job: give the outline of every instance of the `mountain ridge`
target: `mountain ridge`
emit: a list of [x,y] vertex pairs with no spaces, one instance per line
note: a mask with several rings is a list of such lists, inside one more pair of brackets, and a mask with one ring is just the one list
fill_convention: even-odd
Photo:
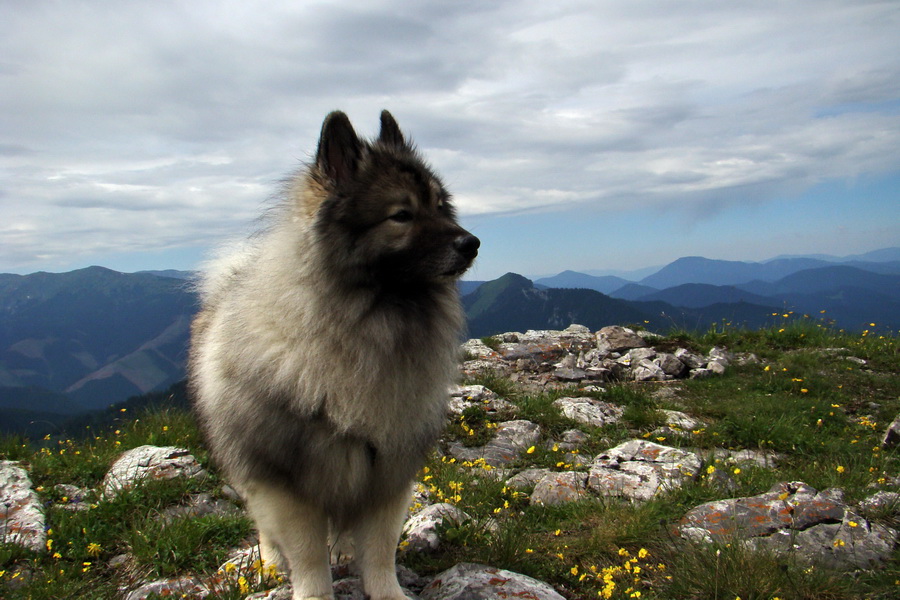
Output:
[[[0,274],[0,404],[5,420],[49,419],[48,414],[71,414],[100,409],[134,396],[163,390],[184,378],[190,320],[197,309],[196,294],[186,279],[190,272],[163,271],[124,273],[98,266],[62,273]],[[838,327],[861,332],[873,323],[892,332],[900,328],[900,263],[893,262],[893,248],[866,254],[885,259],[878,263],[830,262],[804,257],[773,260],[769,264],[682,257],[659,271],[699,279],[685,266],[698,265],[710,275],[734,266],[739,276],[788,272],[781,279],[752,279],[733,285],[690,282],[659,288],[621,278],[566,271],[552,277],[533,280],[512,272],[490,281],[461,281],[459,287],[471,335],[479,337],[505,331],[563,328],[574,322],[596,329],[615,323],[655,329],[703,329],[722,321],[751,329],[771,322],[772,313],[788,311],[829,319]],[[587,287],[567,287],[573,283],[603,285],[607,292]],[[608,290],[613,284],[623,283],[617,290]]]

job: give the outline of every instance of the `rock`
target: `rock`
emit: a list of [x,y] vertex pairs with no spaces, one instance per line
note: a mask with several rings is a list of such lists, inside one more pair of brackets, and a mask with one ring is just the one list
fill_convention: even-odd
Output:
[[[585,443],[590,439],[588,435],[582,431],[577,429],[570,429],[563,432],[560,439],[555,445],[560,449],[566,451],[575,450]],[[552,443],[549,445],[552,447]]]
[[600,495],[613,496],[621,496],[634,500],[647,500],[661,492],[680,487],[685,480],[693,478],[699,474],[701,463],[697,455],[693,453],[643,440],[630,440],[596,457],[589,472],[588,487]]
[[145,600],[150,597],[157,598],[171,597],[176,598],[184,598],[192,600],[205,598],[210,595],[210,589],[197,578],[189,576],[178,578],[162,579],[146,583],[131,591],[125,596],[125,600]]
[[701,542],[729,542],[735,539],[745,540],[751,548],[765,549],[778,553],[792,553],[805,562],[821,564],[829,568],[844,569],[869,568],[888,559],[899,535],[895,530],[878,524],[873,524],[848,509],[843,499],[843,492],[837,488],[820,492],[802,482],[782,482],[772,487],[768,492],[755,496],[722,500],[703,504],[688,511],[678,524],[677,531],[682,537]]
[[32,482],[26,470],[16,461],[0,461],[0,540],[9,543],[17,544],[36,552],[46,552],[47,536],[45,526],[45,517],[38,494],[32,489]]
[[458,526],[472,518],[457,507],[447,503],[440,503],[428,506],[411,518],[404,524],[403,533],[406,542],[405,546],[407,550],[420,551],[436,550],[440,545],[439,528],[447,526]]
[[479,339],[469,339],[468,341],[461,345],[461,350],[464,356],[474,357],[472,359],[490,359],[498,357],[497,352],[492,349]]
[[708,361],[704,358],[683,348],[679,348],[674,353],[675,357],[689,368],[692,369],[696,369],[705,368]]
[[573,369],[577,367],[580,368],[578,364],[579,363],[578,358],[574,353],[568,353],[560,362],[555,365],[558,369]]
[[530,498],[531,504],[544,505],[557,505],[580,500],[587,495],[586,486],[587,474],[583,473],[568,471],[569,472],[550,473],[543,477],[536,485]]
[[760,360],[758,356],[754,353],[743,352],[741,353],[736,353],[734,356],[734,360],[733,362],[737,365],[742,366],[754,364],[760,364]]
[[553,371],[553,377],[560,381],[571,382],[576,382],[588,379],[601,377],[603,376],[595,372],[588,373],[590,372],[580,368],[575,368],[561,367]]
[[[333,567],[332,572],[334,580],[332,587],[334,600],[368,600],[363,588],[361,579],[356,576],[350,576],[346,573],[337,573]],[[398,564],[397,569],[398,580],[406,597],[415,600],[419,597],[409,590],[423,588],[425,583],[418,575]],[[293,600],[292,587],[288,582],[273,589],[247,596],[244,600]]]
[[90,505],[86,500],[95,492],[74,485],[66,484],[58,484],[53,486],[53,490],[64,500],[60,506],[65,510],[76,511],[90,510]]
[[450,391],[450,398],[459,398],[467,402],[471,402],[476,403],[496,399],[498,395],[484,386],[480,385],[468,385],[464,386],[453,386]]
[[460,368],[460,372],[467,377],[474,377],[486,373],[496,373],[507,374],[509,370],[508,364],[501,360],[477,359],[463,362]]
[[240,514],[240,509],[235,505],[228,501],[214,498],[209,494],[205,493],[201,493],[190,496],[186,504],[170,507],[162,511],[160,516],[163,521],[170,522],[180,518],[195,518],[211,514],[222,516],[227,516]]
[[500,569],[472,563],[461,563],[439,574],[421,593],[422,600],[505,600],[513,598],[520,598],[532,600],[564,600],[564,598],[549,585],[527,576]]
[[459,460],[474,462],[479,459],[484,459],[485,463],[493,467],[503,466],[517,459],[540,440],[540,427],[536,424],[526,420],[513,420],[499,423],[495,437],[488,444],[478,447],[466,447],[457,441],[450,445],[449,453]]
[[707,368],[698,368],[690,370],[689,375],[689,379],[704,379],[714,375],[713,371]]
[[706,370],[711,374],[720,375],[725,374],[727,365],[722,362],[718,360],[711,360],[707,364]]
[[235,573],[234,579],[241,575],[247,575],[253,567],[254,563],[261,560],[258,543],[248,547],[236,549],[227,556],[225,560],[216,571],[219,573]]
[[285,584],[276,588],[263,592],[253,594],[246,597],[245,600],[292,600],[293,598],[292,588],[289,584]]
[[643,359],[635,365],[632,370],[632,376],[635,381],[664,381],[670,378],[658,364],[649,359]]
[[591,349],[594,345],[594,337],[588,328],[578,325],[573,325],[562,331],[552,330],[529,330],[524,333],[509,333],[498,336],[506,342],[499,346],[498,353],[505,361],[514,362],[523,360],[525,364],[533,366],[545,363],[557,363],[569,354]]
[[705,425],[700,421],[691,417],[683,412],[672,410],[662,409],[658,411],[664,415],[666,425],[673,428],[679,429],[683,431],[689,431],[699,429]]
[[616,361],[624,365],[635,365],[646,359],[648,360],[653,359],[658,355],[655,349],[648,347],[636,348],[630,350]]
[[887,514],[900,515],[900,493],[888,491],[880,491],[861,501],[858,506],[860,513],[867,517],[880,516]]
[[648,347],[648,343],[640,336],[630,329],[619,326],[609,326],[603,328],[596,333],[596,341],[597,349],[602,353],[620,352],[636,348]]
[[734,361],[734,355],[725,349],[720,347],[713,347],[708,354],[709,361],[718,361],[723,367],[727,367],[730,363]]
[[511,489],[519,491],[533,489],[540,480],[552,472],[546,468],[533,468],[523,470],[507,480],[506,485]]
[[886,449],[900,444],[900,415],[898,415],[888,427],[881,441],[881,447]]
[[587,397],[574,398],[570,397],[557,398],[553,403],[565,417],[584,424],[599,427],[617,422],[624,413],[624,409],[617,405]]
[[188,450],[182,448],[145,445],[125,452],[115,462],[104,478],[101,488],[106,499],[113,497],[118,491],[132,486],[136,482],[147,478],[156,480],[180,477],[203,477],[207,475],[199,463]]
[[[772,451],[764,451],[751,449],[731,450],[720,448],[715,448],[709,455],[713,462],[747,467],[774,468],[782,456]],[[700,455],[706,457],[708,451],[699,451]]]
[[503,413],[512,415],[518,412],[518,408],[510,402],[499,397],[496,393],[481,385],[470,385],[466,386],[458,386],[450,390],[450,399],[448,405],[448,409],[451,414],[461,415],[468,408],[477,406],[483,409],[489,414]]
[[653,361],[666,375],[677,378],[682,376],[689,368],[673,354],[667,353],[658,353]]

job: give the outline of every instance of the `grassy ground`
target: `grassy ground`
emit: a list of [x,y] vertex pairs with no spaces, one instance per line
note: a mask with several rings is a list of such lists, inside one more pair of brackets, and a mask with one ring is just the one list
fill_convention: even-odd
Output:
[[[733,330],[726,323],[700,335],[674,331],[660,345],[682,345],[706,352],[713,344],[759,355],[762,363],[730,368],[725,376],[677,383],[610,386],[602,398],[626,406],[624,421],[598,430],[563,419],[552,406],[553,399],[575,390],[536,395],[523,392],[510,382],[492,375],[479,380],[520,407],[519,416],[541,424],[545,438],[520,464],[560,470],[571,469],[572,457],[544,443],[568,428],[581,428],[590,438],[581,453],[589,457],[629,438],[648,437],[661,420],[657,409],[677,409],[704,420],[704,427],[656,442],[683,447],[774,450],[783,456],[777,468],[726,468],[737,488],[728,494],[704,477],[662,497],[637,505],[597,498],[558,507],[529,506],[527,496],[508,488],[479,466],[433,457],[422,474],[422,483],[435,499],[454,503],[474,518],[470,522],[444,532],[446,543],[437,554],[403,553],[401,561],[423,575],[434,574],[461,561],[480,562],[520,572],[547,581],[569,598],[813,599],[892,598],[900,597],[900,549],[882,569],[852,574],[835,573],[729,545],[710,547],[690,546],[671,535],[671,527],[692,506],[718,498],[759,494],[778,481],[802,480],[816,488],[842,487],[851,503],[882,489],[899,489],[889,483],[900,474],[900,452],[877,447],[887,425],[900,411],[900,349],[896,335],[871,330],[860,336],[834,331],[808,318],[775,315],[776,325],[760,331]],[[250,535],[251,525],[244,517],[181,518],[165,525],[156,517],[165,508],[196,492],[222,493],[216,476],[202,482],[171,481],[144,485],[83,512],[63,508],[71,500],[52,488],[57,482],[96,488],[112,461],[125,449],[145,444],[184,446],[205,464],[209,460],[188,414],[172,410],[132,416],[124,412],[116,430],[95,432],[85,441],[47,439],[34,442],[10,438],[0,441],[0,457],[26,462],[43,499],[48,500],[49,552],[37,555],[0,543],[0,598],[114,598],[129,580],[214,571],[229,551]],[[492,435],[492,418],[477,409],[449,427],[454,435],[483,442]],[[246,580],[222,585],[215,597],[239,598],[267,586]],[[900,528],[896,511],[880,518],[885,525]],[[848,355],[868,361],[864,366],[846,359]],[[665,386],[675,393],[653,393]]]

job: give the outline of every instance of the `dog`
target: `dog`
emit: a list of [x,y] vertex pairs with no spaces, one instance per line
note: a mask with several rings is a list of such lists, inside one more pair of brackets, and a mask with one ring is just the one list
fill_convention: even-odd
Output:
[[449,386],[457,376],[458,349],[465,321],[455,284],[475,260],[481,241],[458,224],[452,200],[438,176],[406,138],[390,112],[382,111],[379,135],[370,141],[359,137],[345,114],[336,110],[324,119],[314,161],[284,181],[277,205],[266,226],[237,249],[212,262],[199,284],[201,308],[193,323],[188,375],[194,408],[215,464],[242,497],[259,531],[262,557],[267,563],[276,562],[289,570],[294,600],[332,599],[329,543],[349,535],[366,594],[374,600],[405,599],[395,573],[395,556],[414,481],[444,427]]

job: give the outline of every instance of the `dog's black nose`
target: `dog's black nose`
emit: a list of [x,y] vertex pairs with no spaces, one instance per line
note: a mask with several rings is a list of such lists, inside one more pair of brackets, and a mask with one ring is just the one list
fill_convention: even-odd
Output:
[[480,244],[480,240],[472,234],[467,233],[458,237],[454,241],[454,247],[461,255],[470,260],[476,258]]

